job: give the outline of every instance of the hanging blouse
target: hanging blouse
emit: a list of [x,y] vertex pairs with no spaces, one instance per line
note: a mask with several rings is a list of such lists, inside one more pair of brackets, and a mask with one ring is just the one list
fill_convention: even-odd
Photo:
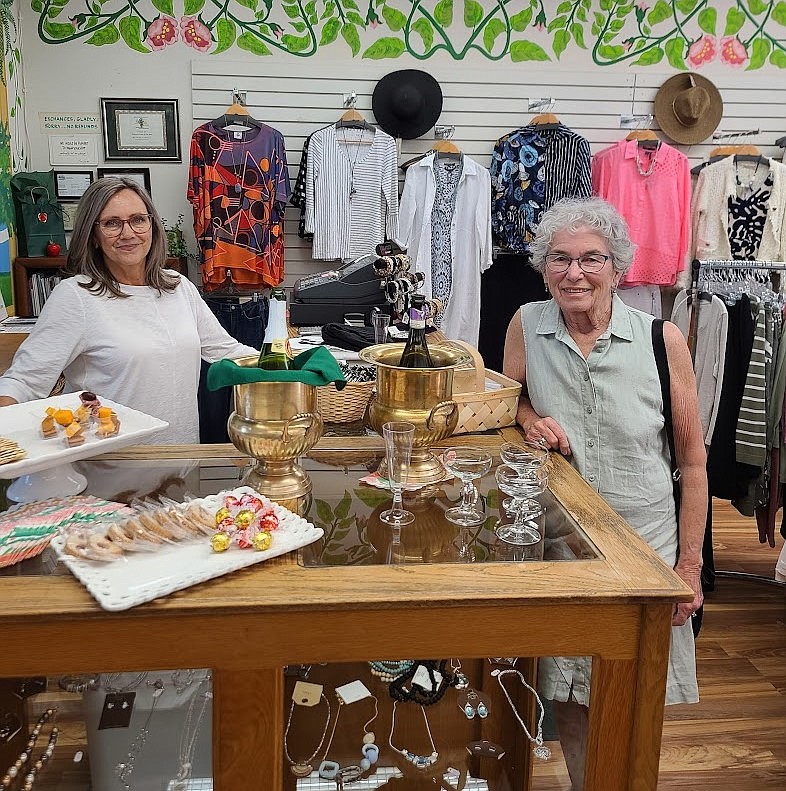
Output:
[[308,152],[311,136],[310,134],[304,141],[298,172],[290,201],[291,205],[299,209],[298,236],[307,241],[313,241],[313,234],[306,233],[305,228],[306,198],[306,184],[307,172]]
[[440,327],[444,316],[444,307],[449,304],[452,286],[452,261],[451,228],[455,211],[457,191],[463,169],[463,157],[456,161],[434,157],[434,171],[436,190],[434,204],[432,211],[432,296],[442,301],[443,309],[434,319],[435,326]]
[[306,211],[305,232],[314,234],[312,257],[322,259],[351,259],[373,252],[378,243],[398,237],[398,192],[397,151],[394,139],[380,129],[373,129],[373,139],[364,143],[359,142],[359,134],[368,131],[331,125],[314,133],[309,143],[306,184]]
[[627,222],[631,239],[636,245],[633,263],[623,279],[624,285],[674,285],[678,273],[685,269],[690,241],[690,209],[691,181],[688,158],[676,149],[663,142],[653,151],[639,146],[636,140],[622,140],[614,145],[597,153],[592,160],[592,185],[594,194],[614,205]]
[[490,167],[492,183],[492,228],[495,244],[514,252],[527,253],[543,212],[560,199],[570,197],[589,197],[591,193],[590,172],[590,148],[587,140],[562,124],[555,129],[532,125],[516,130],[501,138],[495,144]]
[[282,282],[284,274],[284,244],[283,223],[285,206],[291,192],[283,137],[280,132],[263,124],[245,131],[231,131],[209,122],[195,129],[191,140],[189,178],[187,196],[193,207],[195,233],[202,257],[202,277],[205,291],[220,289],[229,275],[236,285],[247,288],[275,286]]
[[736,194],[728,197],[728,209],[729,215],[728,232],[732,260],[753,260],[757,258],[767,216],[767,211],[773,184],[773,175],[769,172],[759,187],[738,183]]

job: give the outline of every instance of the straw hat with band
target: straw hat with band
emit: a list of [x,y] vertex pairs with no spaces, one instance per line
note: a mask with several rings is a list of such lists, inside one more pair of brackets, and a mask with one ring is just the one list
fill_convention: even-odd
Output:
[[657,92],[654,103],[655,115],[662,131],[674,141],[684,144],[694,144],[706,140],[716,129],[722,117],[723,111],[723,101],[717,88],[706,77],[693,73],[680,73],[666,80]]
[[419,137],[433,127],[441,113],[443,101],[442,92],[438,82],[429,74],[421,70],[408,69],[389,73],[379,80],[373,92],[372,103],[373,112],[377,122],[382,129],[393,137],[411,139]]

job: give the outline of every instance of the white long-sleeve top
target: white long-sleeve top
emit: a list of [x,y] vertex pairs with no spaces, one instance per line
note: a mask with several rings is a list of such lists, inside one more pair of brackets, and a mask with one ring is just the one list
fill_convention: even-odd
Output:
[[61,281],[48,298],[32,332],[19,348],[8,371],[0,379],[0,395],[10,396],[21,402],[48,397],[61,372],[66,376],[66,392],[87,390],[168,422],[169,428],[148,438],[147,442],[158,444],[190,444],[199,442],[197,395],[201,359],[211,362],[224,358],[258,354],[257,350],[239,343],[225,331],[190,281],[182,276],[176,290],[159,293],[151,287],[121,285],[120,290],[129,298],[116,298],[92,294],[77,284],[88,279],[77,276]]
[[397,151],[394,139],[379,129],[375,129],[371,143],[355,143],[363,130],[344,128],[338,130],[332,125],[313,133],[309,144],[306,181],[305,232],[314,234],[312,256],[319,259],[349,259],[373,252],[378,243],[398,236],[398,196]]
[[[735,164],[734,157],[728,157],[706,167],[700,172],[693,195],[692,204],[692,216],[694,257],[700,259],[731,259],[731,253],[728,229],[728,199],[736,195],[736,178],[737,168],[756,167],[747,163]],[[782,261],[786,256],[786,224],[783,214],[786,209],[786,166],[770,158],[769,167],[773,177],[773,184],[769,201],[767,215],[756,260]],[[750,174],[751,170],[742,171],[743,177]],[[761,172],[766,176],[766,169]]]
[[[465,341],[477,348],[479,338],[481,273],[492,265],[491,221],[491,180],[489,171],[464,154],[462,172],[457,189],[455,209],[451,226],[452,288],[440,329],[448,338]],[[435,155],[430,154],[408,168],[399,211],[400,217],[399,238],[407,248],[414,269],[425,274],[423,293],[429,299],[432,295],[432,233],[431,218],[436,192],[436,181],[433,168]]]

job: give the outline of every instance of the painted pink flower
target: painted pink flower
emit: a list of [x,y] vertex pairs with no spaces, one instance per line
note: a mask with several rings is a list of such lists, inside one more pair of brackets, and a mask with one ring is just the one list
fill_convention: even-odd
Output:
[[715,59],[717,52],[717,42],[714,36],[706,35],[693,42],[689,48],[688,53],[688,60],[692,66],[698,67]]
[[180,27],[183,41],[189,46],[199,51],[204,52],[209,49],[212,43],[212,36],[208,27],[194,16],[185,16],[181,18]]
[[735,68],[741,68],[748,60],[748,53],[744,44],[735,36],[730,36],[722,39],[720,49],[720,58],[725,64]]
[[148,29],[146,40],[149,46],[154,50],[159,51],[178,40],[178,31],[176,19],[166,16],[160,16],[151,23]]

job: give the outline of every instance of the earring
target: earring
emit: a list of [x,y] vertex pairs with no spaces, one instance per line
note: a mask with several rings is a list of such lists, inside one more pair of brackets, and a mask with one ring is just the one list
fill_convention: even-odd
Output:
[[465,715],[468,720],[474,719],[476,715],[476,711],[473,706],[468,702],[462,709]]
[[477,709],[478,716],[483,719],[488,718],[489,712],[487,708],[482,701],[478,706]]

